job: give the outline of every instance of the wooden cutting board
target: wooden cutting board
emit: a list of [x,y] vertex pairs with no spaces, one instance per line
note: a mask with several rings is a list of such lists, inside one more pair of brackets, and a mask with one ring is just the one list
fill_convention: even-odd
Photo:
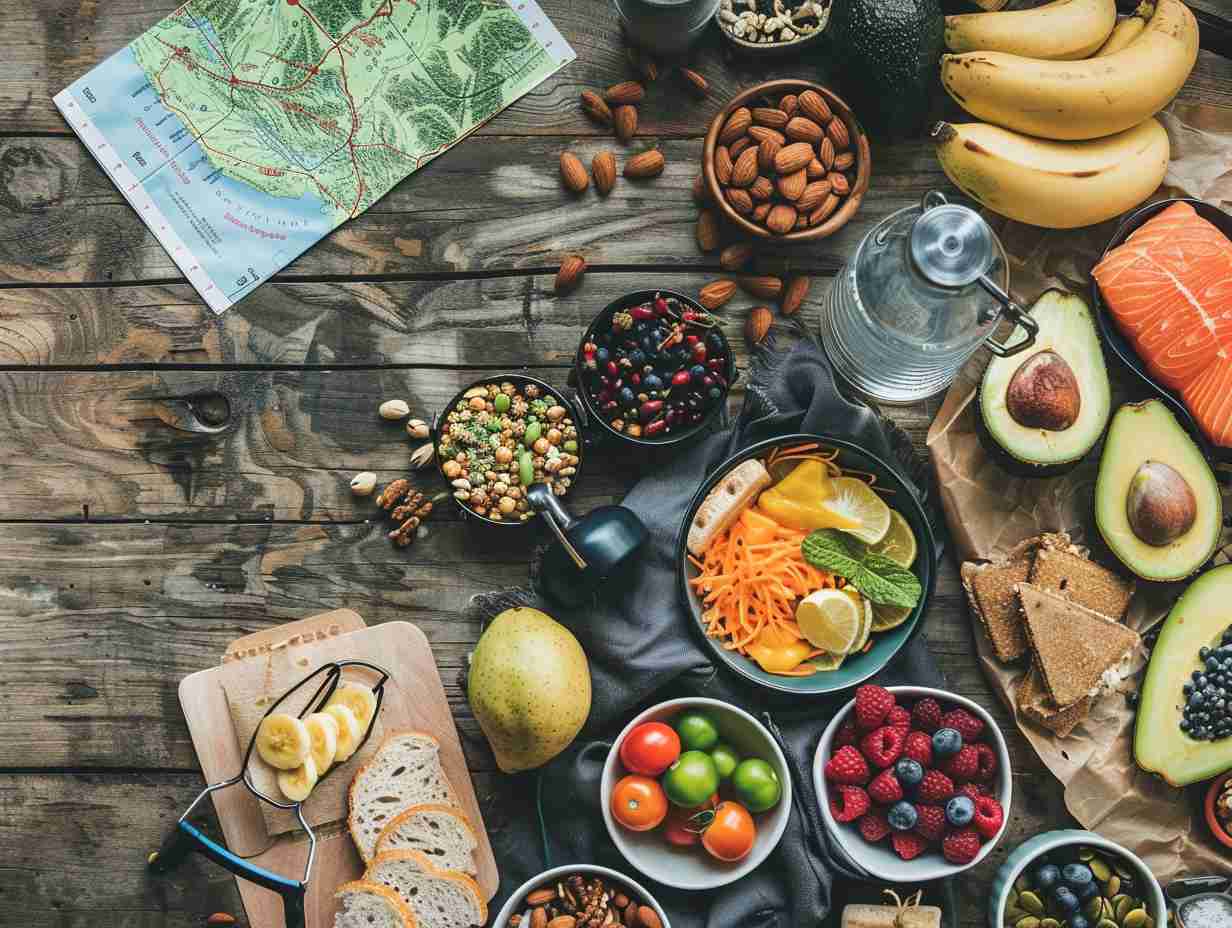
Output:
[[[365,659],[391,671],[380,716],[385,732],[413,729],[430,733],[439,740],[441,761],[469,820],[475,825],[477,879],[487,899],[493,897],[499,882],[496,865],[453,720],[428,640],[414,624],[394,621],[369,629],[358,614],[345,608],[270,629],[231,642],[219,666],[186,677],[179,686],[180,700],[206,782],[223,781],[239,772],[245,745],[240,743],[226,695],[248,681],[260,681],[277,667],[294,666],[299,673],[288,686],[328,661]],[[296,879],[302,877],[309,842],[302,832],[272,836],[258,800],[239,784],[211,795],[228,848],[262,867]],[[359,878],[364,868],[347,832],[345,790],[338,789],[331,809],[317,810],[323,824],[316,826],[317,852],[305,902],[307,928],[330,928],[335,910],[333,892],[341,883]],[[280,897],[276,894],[237,878],[249,922],[255,928],[285,928]],[[358,754],[321,784],[348,783],[357,767]]]

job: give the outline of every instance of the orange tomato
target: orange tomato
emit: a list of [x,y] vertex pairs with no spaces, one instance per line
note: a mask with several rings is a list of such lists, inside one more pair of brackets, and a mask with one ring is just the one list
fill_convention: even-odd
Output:
[[740,804],[725,800],[714,810],[713,817],[702,835],[702,843],[707,852],[717,859],[728,862],[740,861],[751,851],[756,837],[756,827],[750,813]]
[[624,827],[633,831],[649,831],[658,826],[666,817],[668,809],[668,800],[661,786],[652,778],[640,775],[628,775],[620,780],[613,789],[610,806],[613,817]]

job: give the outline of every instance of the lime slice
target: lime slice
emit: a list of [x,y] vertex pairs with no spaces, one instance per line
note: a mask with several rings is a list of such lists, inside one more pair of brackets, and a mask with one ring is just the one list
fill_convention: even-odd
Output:
[[908,568],[913,564],[917,553],[917,544],[913,531],[903,516],[891,508],[889,528],[883,538],[869,549],[871,552],[881,554],[903,567]]
[[852,477],[838,477],[831,480],[832,495],[818,502],[819,508],[835,517],[836,527],[871,545],[880,542],[890,528],[891,510],[875,491],[862,480]]
[[829,653],[846,654],[860,637],[862,624],[864,620],[864,609],[852,597],[842,591],[833,589],[823,589],[814,592],[802,600],[797,606],[796,619],[802,633],[813,646]]
[[914,611],[914,607],[902,607],[884,604],[873,604],[873,619],[871,628],[873,632],[884,632],[899,626],[909,618]]
[[826,672],[836,670],[841,666],[845,659],[845,655],[839,654],[826,653],[810,659],[808,663],[814,666],[820,671]]
[[873,603],[854,591],[845,591],[851,596],[858,599],[864,613],[861,620],[860,634],[857,640],[848,654],[855,654],[862,650],[867,644],[870,636],[874,616]]

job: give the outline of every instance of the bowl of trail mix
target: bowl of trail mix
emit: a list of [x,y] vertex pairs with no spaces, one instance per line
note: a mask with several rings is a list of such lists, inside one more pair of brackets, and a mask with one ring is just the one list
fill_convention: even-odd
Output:
[[825,30],[831,13],[831,0],[721,0],[715,16],[721,33],[730,45],[746,55],[771,57],[798,53],[804,45],[816,43]]
[[437,420],[434,439],[438,468],[463,511],[494,524],[519,525],[529,521],[535,514],[525,495],[531,483],[545,483],[557,497],[567,497],[580,471],[582,443],[574,405],[549,384],[527,375],[501,374],[475,383],[454,397]]

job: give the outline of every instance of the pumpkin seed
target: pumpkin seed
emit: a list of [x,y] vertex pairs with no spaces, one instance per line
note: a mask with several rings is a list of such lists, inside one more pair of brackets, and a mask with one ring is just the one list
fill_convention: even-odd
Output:
[[1123,925],[1127,914],[1138,905],[1137,901],[1126,895],[1122,894],[1113,899],[1115,917],[1117,922]]
[[1109,876],[1105,888],[1105,895],[1112,898],[1119,894],[1121,887],[1121,878],[1114,874]]
[[1012,925],[1021,918],[1025,917],[1028,913],[1014,906],[1009,906],[1005,909],[1003,921],[1007,925]]
[[1103,912],[1103,900],[1098,896],[1094,896],[1084,904],[1083,913],[1089,922],[1093,923],[1101,919]]
[[1115,910],[1110,900],[1101,898],[1102,917],[1111,920],[1115,920]]
[[1112,870],[1105,861],[1098,857],[1093,857],[1088,863],[1089,866],[1096,879],[1102,883],[1108,881],[1112,874]]
[[1040,920],[1037,916],[1029,915],[1015,922],[1014,928],[1040,928]]
[[1121,922],[1122,928],[1143,928],[1145,921],[1148,916],[1144,908],[1138,907],[1129,911]]
[[1055,918],[1048,917],[1041,919],[1040,928],[1062,928],[1062,923]]
[[1035,892],[1029,891],[1024,891],[1019,894],[1018,901],[1018,907],[1035,916],[1041,916],[1044,912],[1044,905],[1042,900]]

